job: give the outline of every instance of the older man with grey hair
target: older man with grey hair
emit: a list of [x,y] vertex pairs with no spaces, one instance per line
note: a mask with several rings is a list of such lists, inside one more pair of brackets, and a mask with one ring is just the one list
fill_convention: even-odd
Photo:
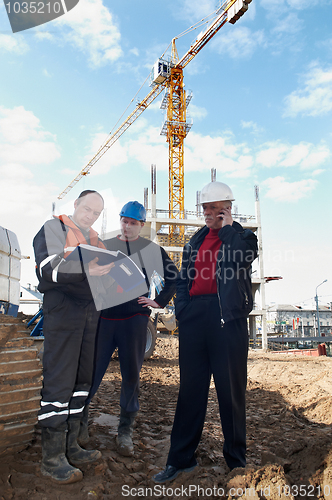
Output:
[[157,483],[163,483],[175,479],[180,473],[192,470],[197,464],[195,453],[202,434],[207,406],[211,375],[213,376],[219,403],[220,416],[224,437],[223,454],[230,469],[246,466],[246,424],[245,397],[247,378],[248,335],[247,318],[253,306],[253,300],[251,288],[251,265],[257,255],[257,238],[251,230],[245,229],[232,218],[231,209],[234,199],[231,189],[226,184],[219,182],[212,182],[203,187],[201,194],[201,202],[206,225],[195,234],[184,248],[181,270],[177,280],[177,288],[175,306],[179,329],[179,346],[180,386],[176,411],[171,436],[171,444],[165,470],[155,475],[152,480]]

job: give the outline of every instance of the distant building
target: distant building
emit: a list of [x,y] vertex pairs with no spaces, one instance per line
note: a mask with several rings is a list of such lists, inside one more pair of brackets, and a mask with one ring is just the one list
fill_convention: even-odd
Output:
[[[267,321],[268,335],[282,334],[291,337],[313,337],[318,336],[318,332],[317,313],[316,308],[301,308],[300,306],[288,305],[277,305],[267,309]],[[319,306],[319,314],[320,330],[321,336],[327,336],[332,335],[332,304],[329,306]]]
[[21,284],[20,302],[19,305],[19,311],[27,315],[35,315],[39,310],[42,306],[43,299],[43,295],[38,291],[36,286],[32,287],[31,284],[27,284],[27,287],[23,287]]

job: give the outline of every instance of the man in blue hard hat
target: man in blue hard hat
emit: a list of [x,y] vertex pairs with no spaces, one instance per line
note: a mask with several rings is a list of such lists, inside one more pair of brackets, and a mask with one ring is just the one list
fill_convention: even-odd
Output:
[[[117,444],[118,452],[122,455],[130,457],[133,453],[133,446],[132,437],[135,418],[139,409],[139,384],[140,372],[144,359],[146,343],[148,320],[151,312],[150,308],[164,308],[174,295],[178,270],[163,248],[147,239],[139,236],[146,220],[146,212],[144,206],[137,201],[130,201],[123,206],[120,212],[120,220],[121,234],[107,240],[103,242],[108,250],[122,252],[130,257],[144,274],[145,280],[136,287],[129,290],[123,290],[116,282],[109,288],[106,295],[107,308],[103,306],[101,313],[96,343],[95,360],[95,369],[92,385],[86,404],[88,409],[89,403],[99,387],[115,349],[117,348],[122,378],[120,401],[120,417],[118,429]],[[164,280],[164,287],[154,300],[148,297],[148,293],[152,275],[156,271]],[[83,442],[88,439],[87,426],[88,414],[86,409],[85,420],[85,425],[82,429],[81,438]]]

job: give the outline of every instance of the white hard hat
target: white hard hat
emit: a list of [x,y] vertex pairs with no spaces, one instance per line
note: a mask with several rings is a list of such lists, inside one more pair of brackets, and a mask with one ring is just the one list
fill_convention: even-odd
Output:
[[229,186],[221,182],[214,181],[209,183],[202,188],[200,195],[200,204],[219,201],[234,201],[234,197],[232,192]]

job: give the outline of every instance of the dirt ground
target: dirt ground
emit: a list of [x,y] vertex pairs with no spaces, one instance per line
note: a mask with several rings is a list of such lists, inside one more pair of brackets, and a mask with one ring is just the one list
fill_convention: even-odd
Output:
[[91,405],[90,441],[87,448],[98,448],[102,453],[102,460],[82,468],[84,478],[82,482],[59,486],[40,475],[39,468],[41,457],[40,435],[37,429],[35,440],[29,448],[19,453],[0,458],[0,500],[67,500],[141,498],[173,499],[178,498],[206,499],[211,498],[233,498],[275,500],[279,499],[310,498],[332,499],[332,358],[299,356],[250,351],[248,366],[247,417],[247,467],[229,472],[222,454],[223,438],[219,420],[216,394],[212,382],[204,433],[197,452],[198,466],[192,472],[180,475],[174,482],[157,486],[150,480],[153,474],[164,468],[178,391],[179,373],[177,360],[178,340],[176,336],[162,335],[157,339],[155,355],[144,363],[141,375],[141,408],[134,433],[135,454],[132,458],[121,457],[116,451],[115,439],[119,410],[120,377],[118,359],[113,359],[100,388]]

